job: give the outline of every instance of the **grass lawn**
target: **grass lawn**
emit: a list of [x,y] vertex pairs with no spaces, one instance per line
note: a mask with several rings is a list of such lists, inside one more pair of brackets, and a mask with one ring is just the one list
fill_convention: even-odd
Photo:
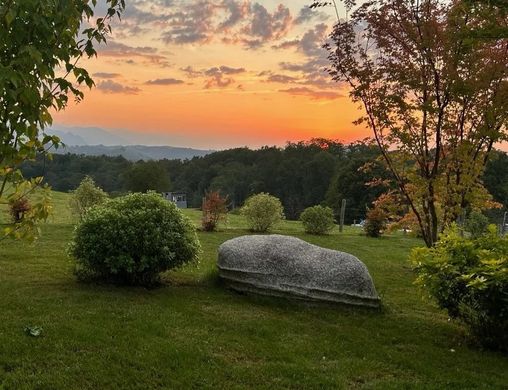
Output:
[[[322,246],[349,252],[359,257],[368,266],[384,305],[382,312],[341,306],[310,305],[282,300],[239,295],[221,288],[216,277],[217,246],[226,240],[247,233],[241,217],[232,215],[228,227],[219,233],[199,233],[204,252],[200,263],[166,275],[167,286],[151,290],[77,283],[73,275],[73,261],[66,257],[65,249],[73,231],[72,218],[67,209],[67,194],[56,194],[55,215],[43,229],[43,237],[34,244],[6,241],[0,243],[0,389],[105,389],[198,388],[231,389],[257,388],[266,389],[417,388],[434,389],[505,388],[508,384],[508,357],[496,353],[479,350],[467,345],[464,329],[426,300],[412,283],[414,279],[407,258],[410,248],[421,245],[420,241],[399,234],[370,240],[353,229],[323,237],[305,235],[297,222],[285,222],[276,233],[290,234]],[[23,330],[29,324],[43,327],[43,337],[29,338]],[[186,214],[198,223],[200,215],[197,211],[185,210]]]

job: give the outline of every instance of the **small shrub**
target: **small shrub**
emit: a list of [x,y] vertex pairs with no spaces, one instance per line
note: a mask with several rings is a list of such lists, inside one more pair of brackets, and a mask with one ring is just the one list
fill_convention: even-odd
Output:
[[203,230],[208,232],[215,231],[220,221],[226,221],[227,217],[227,197],[222,197],[218,191],[214,191],[206,193],[206,194],[203,200],[202,209],[202,226]]
[[375,207],[368,210],[366,220],[364,226],[364,230],[367,236],[376,238],[381,236],[382,232],[386,227],[387,220],[386,215],[380,208]]
[[76,259],[78,279],[96,278],[119,283],[138,285],[151,285],[157,282],[161,272],[178,267],[197,258],[200,247],[194,226],[173,203],[166,201],[157,193],[133,194],[112,200],[103,205],[91,208],[77,226],[69,250],[70,255]]
[[259,193],[261,194],[254,195],[248,198],[241,210],[242,215],[244,215],[251,230],[255,232],[266,232],[272,228],[284,218],[283,207],[279,199],[266,193]]
[[108,196],[101,188],[97,186],[92,178],[87,175],[81,182],[77,189],[73,191],[70,203],[71,212],[76,216],[82,219],[87,212],[93,207],[102,204],[108,200]]
[[480,212],[472,212],[467,219],[465,223],[465,230],[471,234],[471,238],[475,239],[480,237],[486,233],[489,225],[489,219]]
[[304,226],[304,228],[307,233],[320,235],[325,234],[331,231],[334,227],[334,218],[333,211],[331,208],[318,205],[319,206],[310,207],[304,210],[301,215],[300,218]]
[[420,248],[413,250],[411,257],[418,275],[417,284],[425,288],[442,309],[446,309],[451,317],[462,320],[468,327],[472,336],[476,338],[480,343],[487,347],[508,351],[508,239],[504,237],[498,237],[495,226],[489,227],[489,232],[484,236],[471,240],[461,237],[456,226],[441,236],[440,242],[433,248]]
[[21,197],[9,203],[9,211],[11,216],[12,222],[17,223],[22,222],[26,214],[30,212],[32,208],[29,200],[25,197]]

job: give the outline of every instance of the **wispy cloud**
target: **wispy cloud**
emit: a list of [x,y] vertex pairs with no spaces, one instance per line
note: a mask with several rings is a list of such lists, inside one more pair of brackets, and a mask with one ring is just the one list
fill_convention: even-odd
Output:
[[291,88],[280,90],[279,92],[287,93],[294,96],[304,96],[309,97],[314,100],[334,100],[343,97],[342,94],[330,91],[318,91],[305,87],[294,87],[296,88]]
[[186,83],[182,80],[173,78],[161,78],[163,79],[159,79],[149,80],[144,83],[147,85],[156,85],[165,86],[176,85],[180,85]]
[[139,88],[135,87],[126,86],[111,80],[106,80],[100,82],[97,86],[97,88],[105,93],[120,94],[127,94],[131,95],[133,94],[137,94],[142,91]]
[[93,74],[93,78],[94,77],[102,79],[113,79],[121,77],[121,74],[117,73],[98,72],[97,72]]
[[157,48],[150,46],[132,46],[116,41],[109,41],[108,44],[99,48],[100,55],[106,57],[112,57],[130,60],[132,61],[133,56],[153,65],[158,65],[162,67],[167,67],[171,65],[166,56],[159,54]]

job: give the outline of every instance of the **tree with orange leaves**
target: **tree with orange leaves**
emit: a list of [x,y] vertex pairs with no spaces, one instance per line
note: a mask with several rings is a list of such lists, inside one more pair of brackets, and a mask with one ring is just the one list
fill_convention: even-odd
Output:
[[[485,192],[480,177],[493,147],[496,143],[507,139],[508,107],[508,40],[503,32],[508,24],[508,16],[501,3],[452,0],[447,2],[435,0],[373,0],[356,7],[352,1],[345,2],[352,15],[346,20],[341,20],[335,25],[328,44],[330,67],[329,71],[334,80],[348,84],[351,98],[363,106],[364,114],[356,123],[369,127],[399,190],[417,221],[427,246],[433,246],[441,229],[455,221],[459,215],[475,201],[474,197]],[[500,33],[478,34],[485,26],[495,26]]]

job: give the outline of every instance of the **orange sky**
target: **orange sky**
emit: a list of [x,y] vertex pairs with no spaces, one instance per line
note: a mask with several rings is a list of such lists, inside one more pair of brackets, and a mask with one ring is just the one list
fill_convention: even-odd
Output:
[[220,149],[235,146],[283,145],[286,141],[323,137],[349,141],[370,135],[367,129],[357,128],[351,123],[360,114],[347,96],[347,92],[331,81],[323,69],[326,65],[326,52],[320,48],[334,19],[332,10],[312,11],[305,7],[310,2],[306,0],[281,1],[267,0],[248,1],[238,0],[189,1],[185,0],[131,0],[121,23],[114,23],[114,33],[106,47],[101,48],[98,58],[84,63],[96,81],[97,88],[86,92],[86,99],[78,105],[72,104],[64,111],[55,115],[55,125],[70,127],[92,126],[136,136],[136,143],[173,145]]

